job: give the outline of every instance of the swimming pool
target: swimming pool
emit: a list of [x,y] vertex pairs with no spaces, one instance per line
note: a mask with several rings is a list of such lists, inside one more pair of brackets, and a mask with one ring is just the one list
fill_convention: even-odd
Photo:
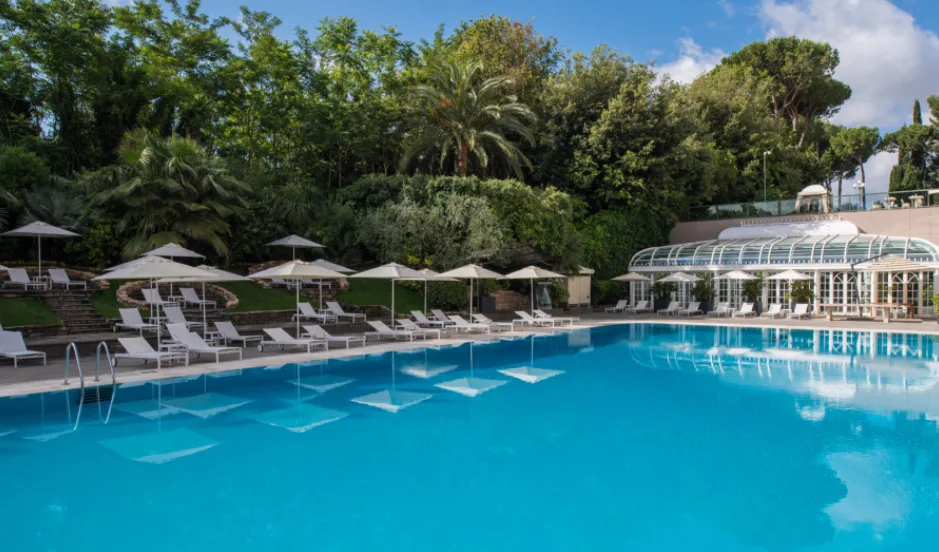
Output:
[[187,551],[222,550],[513,550],[799,551],[932,550],[939,541],[938,349],[931,336],[635,324],[487,343],[251,370],[119,387],[113,400],[80,404],[74,391],[0,400],[0,537],[3,550]]

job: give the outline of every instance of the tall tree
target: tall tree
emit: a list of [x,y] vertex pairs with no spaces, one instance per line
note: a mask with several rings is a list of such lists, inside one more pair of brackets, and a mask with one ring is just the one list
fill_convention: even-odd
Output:
[[792,37],[784,37],[753,43],[732,54],[723,60],[722,64],[748,66],[764,77],[770,79],[773,86],[770,92],[770,105],[776,117],[785,117],[790,123],[793,131],[797,137],[797,146],[802,147],[815,119],[828,117],[836,113],[842,104],[851,97],[851,89],[847,85],[834,79],[833,75],[840,61],[839,52],[828,44]]
[[[866,205],[866,189],[864,185],[866,178],[864,163],[880,149],[881,137],[879,129],[863,126],[844,129],[833,136],[831,142],[831,148],[838,160],[850,160],[854,166],[860,171],[862,196],[862,205]],[[839,186],[839,202],[840,200],[840,184]]]
[[514,82],[509,76],[481,79],[482,66],[475,62],[460,64],[443,61],[429,73],[429,84],[416,86],[412,89],[412,99],[409,107],[411,118],[410,127],[413,133],[401,167],[405,169],[434,160],[443,170],[451,158],[455,161],[455,173],[460,176],[468,176],[471,171],[484,170],[490,166],[490,157],[503,159],[519,179],[523,178],[523,166],[531,168],[531,163],[513,140],[520,139],[533,145],[534,135],[529,127],[536,119],[532,111],[509,92]]
[[918,99],[915,99],[914,102],[912,120],[912,124],[917,125],[922,125],[923,123],[922,112],[920,103]]

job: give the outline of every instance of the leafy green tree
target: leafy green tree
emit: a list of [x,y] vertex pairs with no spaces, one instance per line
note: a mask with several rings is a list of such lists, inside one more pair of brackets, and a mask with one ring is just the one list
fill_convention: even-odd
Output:
[[939,174],[939,127],[932,124],[923,126],[921,114],[917,125],[915,116],[919,103],[914,101],[914,125],[905,125],[898,130],[883,136],[883,150],[897,153],[897,163],[891,170],[889,188],[890,192],[920,189],[933,187],[937,182],[937,174]]
[[[843,161],[848,159],[852,165],[860,171],[862,185],[867,180],[864,169],[864,163],[880,150],[881,137],[879,129],[862,126],[860,127],[846,128],[833,136],[831,142],[831,148],[837,158]],[[862,204],[866,204],[865,190],[862,186]],[[839,182],[839,202],[841,197],[840,180]]]
[[774,114],[789,121],[793,132],[797,137],[798,148],[804,145],[815,119],[829,117],[837,112],[841,105],[851,97],[851,88],[832,77],[840,61],[839,52],[828,44],[792,37],[781,37],[751,44],[735,52],[723,60],[722,64],[750,67],[759,75],[770,80],[772,87],[770,93],[770,106]]
[[150,132],[138,131],[127,136],[121,146],[121,162],[88,174],[86,180],[97,204],[117,220],[116,232],[124,238],[123,255],[130,258],[149,248],[172,242],[181,243],[189,240],[209,245],[219,256],[227,256],[229,249],[227,239],[231,234],[230,223],[244,213],[251,188],[232,176],[221,160],[210,155],[191,139],[176,137],[162,139]]
[[927,97],[927,104],[929,108],[930,112],[930,125],[934,127],[939,127],[939,96],[934,95]]
[[512,85],[512,78],[505,76],[480,80],[481,65],[473,62],[464,65],[442,62],[429,74],[430,84],[416,86],[412,89],[411,118],[410,127],[414,133],[402,162],[402,170],[436,159],[442,170],[452,157],[456,174],[465,177],[473,170],[489,168],[491,157],[501,157],[519,178],[523,177],[523,166],[531,168],[531,163],[514,142],[516,137],[533,145],[534,137],[529,127],[535,120],[535,116],[527,106],[516,101],[516,97],[507,92]]
[[918,99],[914,99],[913,114],[912,121],[914,125],[922,125],[923,123],[922,112],[920,103]]

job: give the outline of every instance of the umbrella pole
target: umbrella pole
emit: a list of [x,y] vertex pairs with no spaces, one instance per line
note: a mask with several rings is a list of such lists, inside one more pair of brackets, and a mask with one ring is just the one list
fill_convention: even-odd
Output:
[[426,315],[427,309],[427,300],[428,284],[426,279],[425,278],[424,285],[424,311],[423,311]]
[[473,307],[472,302],[473,304],[473,280],[474,279],[470,278],[469,301],[469,315],[470,319],[472,319]]
[[391,327],[394,328],[395,324],[395,281],[393,278],[391,281]]
[[534,316],[534,295],[535,291],[533,285],[534,287],[534,281],[532,278],[530,281],[530,290],[531,298],[530,296],[531,310],[531,315]]
[[37,251],[38,259],[38,271],[37,278],[42,276],[41,275],[42,266],[41,263],[41,236],[37,236],[38,252]]
[[319,307],[321,311],[323,308],[323,303],[322,284],[322,280],[318,280],[319,296]]
[[203,298],[202,307],[203,329],[203,337],[205,337],[208,331],[207,323],[206,306],[206,291],[205,282],[202,282],[202,292]]
[[299,280],[295,280],[296,300],[296,336],[298,340],[300,337],[300,317],[299,304],[300,292]]

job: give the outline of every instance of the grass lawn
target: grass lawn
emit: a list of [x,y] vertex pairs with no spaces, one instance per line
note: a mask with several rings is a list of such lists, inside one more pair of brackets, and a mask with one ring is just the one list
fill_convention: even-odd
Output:
[[[351,279],[349,290],[341,293],[338,298],[339,302],[345,305],[382,305],[390,307],[391,299],[391,283],[387,280],[357,279]],[[408,313],[412,310],[423,310],[423,294],[412,290],[395,283],[395,308],[398,313]]]
[[[101,291],[91,299],[91,303],[101,316],[106,319],[119,319],[120,315],[118,309],[123,307],[118,302],[116,298],[116,292],[118,288],[126,282],[120,281],[112,281],[110,288]],[[145,310],[142,314],[144,317],[149,316]]]
[[8,298],[2,297],[0,301],[0,323],[3,327],[26,326],[35,325],[40,326],[60,324],[60,320],[51,310],[36,299],[26,298]]
[[[253,282],[244,281],[240,282],[231,282],[216,284],[235,294],[239,300],[239,305],[232,311],[241,312],[275,310],[292,310],[296,308],[296,297],[294,292],[288,292],[282,289],[274,289],[264,288]],[[301,296],[301,301],[305,300]]]

